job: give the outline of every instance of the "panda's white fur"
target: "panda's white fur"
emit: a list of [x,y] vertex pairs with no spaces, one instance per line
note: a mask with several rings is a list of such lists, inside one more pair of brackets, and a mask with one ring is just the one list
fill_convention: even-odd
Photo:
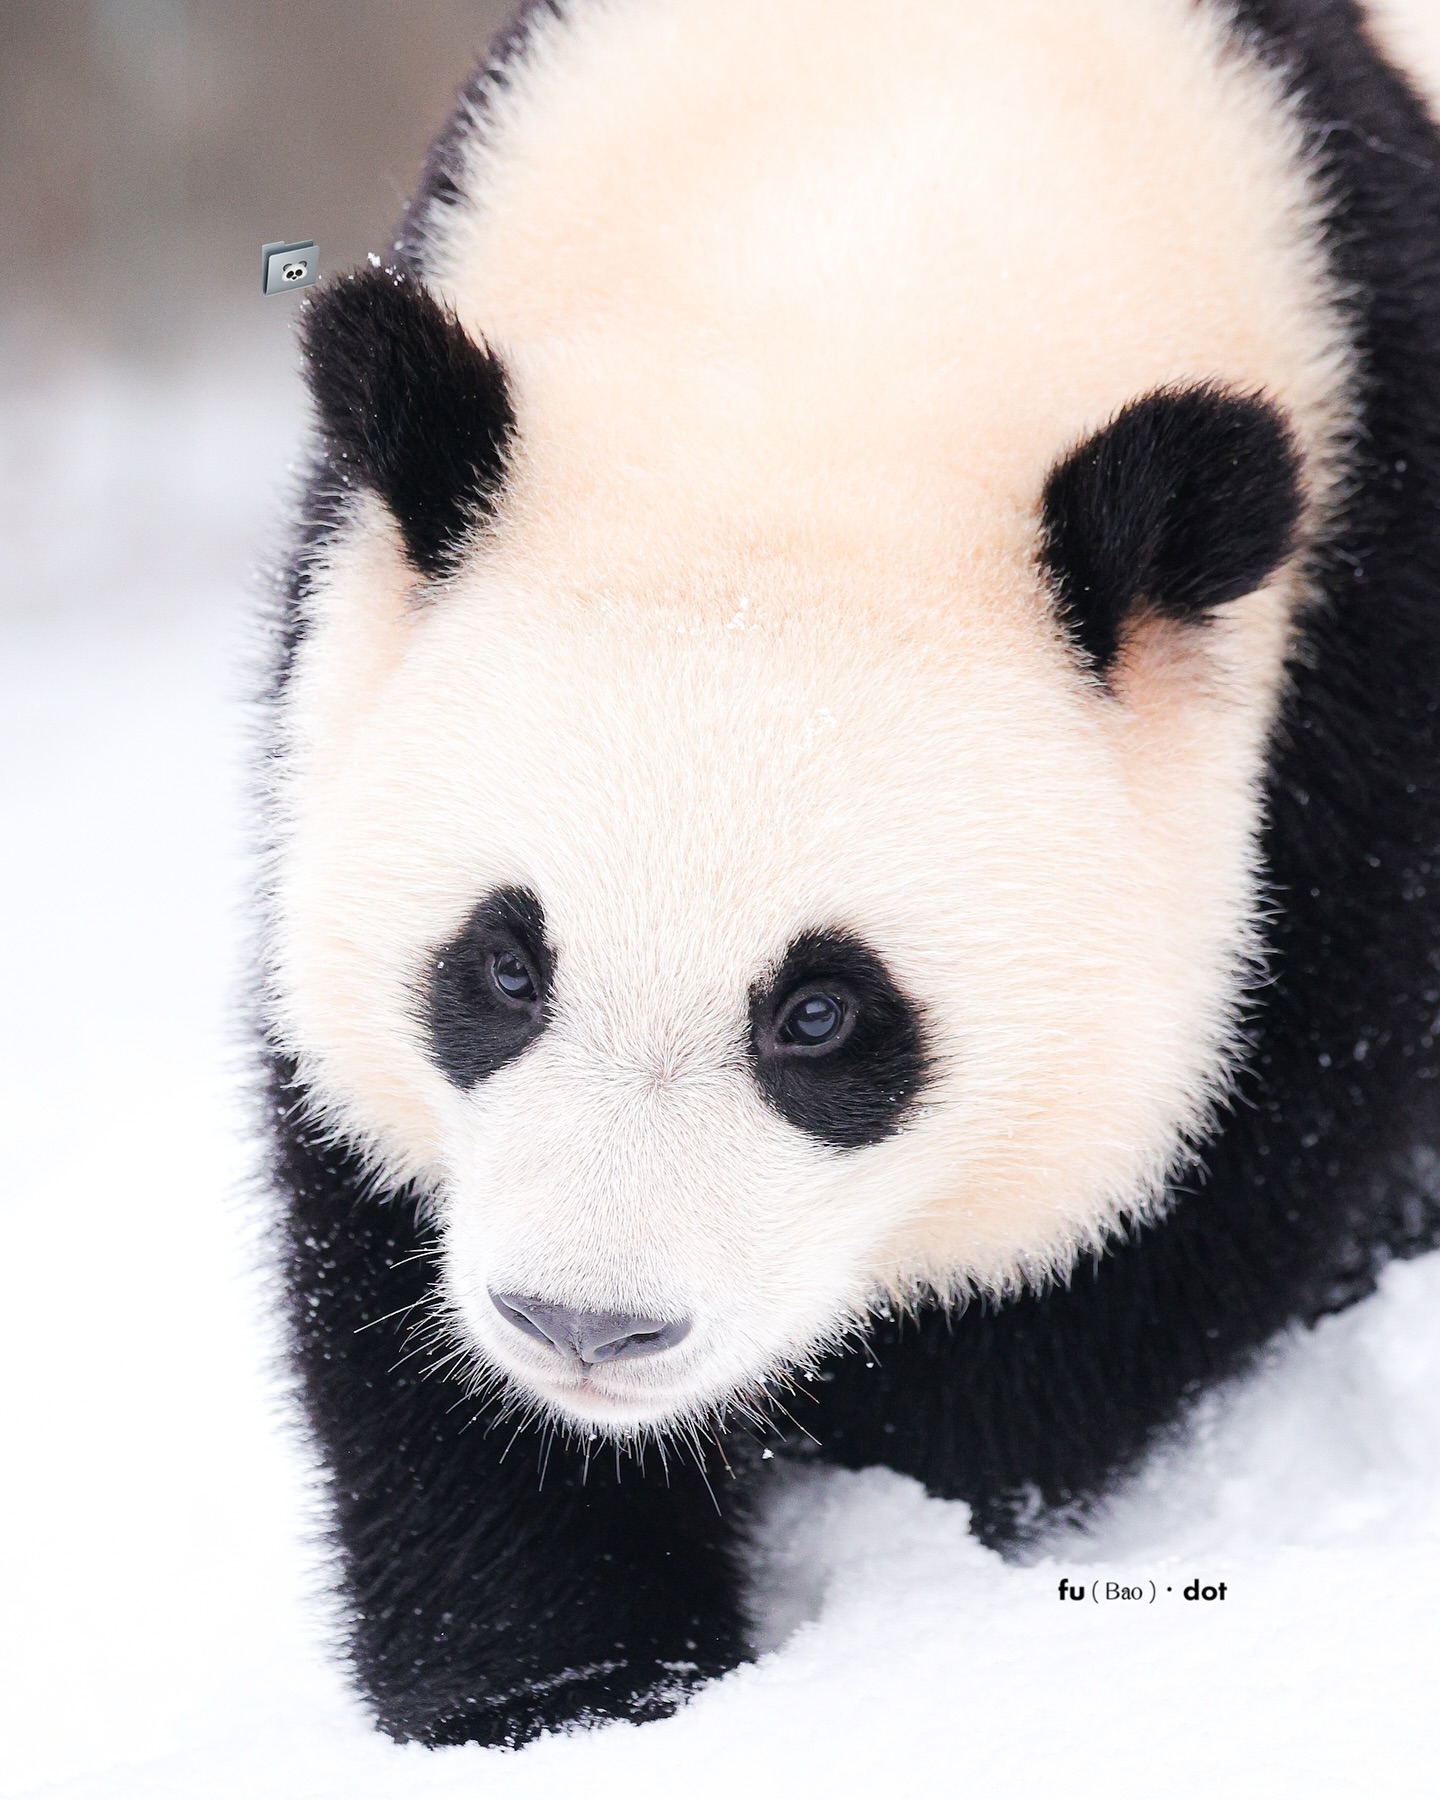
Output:
[[[451,580],[420,585],[381,502],[366,496],[322,554],[284,707],[272,973],[280,1035],[323,1113],[392,1180],[417,1179],[436,1194],[449,1300],[479,1361],[564,1417],[623,1432],[698,1417],[812,1353],[883,1296],[1005,1289],[1067,1268],[1077,1251],[1150,1208],[1225,1086],[1265,902],[1254,876],[1262,767],[1301,587],[1297,560],[1198,634],[1153,621],[1127,640],[1110,695],[1080,669],[1035,560],[1040,485],[1065,449],[1160,384],[1216,380],[1276,402],[1302,448],[1311,524],[1343,483],[1352,373],[1341,305],[1317,246],[1319,200],[1277,80],[1190,0],[579,0],[563,27],[543,24],[466,144],[466,202],[432,212],[423,274],[510,372],[518,427],[503,503]],[[857,1152],[815,1144],[768,1108],[743,1062],[747,989],[801,929],[834,923],[860,932],[924,1009],[939,1072],[904,1132]],[[417,974],[482,893],[512,883],[537,892],[558,954],[554,1022],[529,1053],[466,1093],[428,1058],[416,1013]],[[581,1374],[508,1328],[487,1298],[503,1288],[578,1306],[694,1319],[683,1345]]]

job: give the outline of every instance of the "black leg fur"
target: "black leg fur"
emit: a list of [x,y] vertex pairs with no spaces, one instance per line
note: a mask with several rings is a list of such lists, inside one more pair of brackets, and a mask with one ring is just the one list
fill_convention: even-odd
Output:
[[515,1745],[569,1721],[596,1717],[654,1718],[672,1710],[696,1684],[733,1666],[746,1656],[735,1550],[745,1519],[728,1469],[702,1470],[687,1450],[618,1461],[608,1445],[589,1458],[569,1444],[484,1417],[462,1381],[424,1330],[434,1273],[431,1238],[410,1195],[374,1196],[357,1159],[309,1130],[288,1068],[274,1064],[270,1089],[275,1182],[286,1200],[279,1248],[290,1310],[292,1355],[314,1440],[327,1469],[353,1665],[385,1731],[433,1745],[466,1741]]

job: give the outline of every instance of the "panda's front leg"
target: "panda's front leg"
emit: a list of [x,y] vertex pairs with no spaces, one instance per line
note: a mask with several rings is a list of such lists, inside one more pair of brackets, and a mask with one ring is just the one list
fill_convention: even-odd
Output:
[[454,1443],[400,1441],[368,1474],[371,1504],[341,1509],[350,1591],[356,1607],[351,1652],[383,1726],[395,1736],[430,1743],[523,1743],[545,1730],[608,1717],[642,1720],[670,1712],[701,1682],[732,1667],[746,1655],[732,1554],[734,1522],[694,1468],[672,1464],[668,1483],[651,1456],[644,1471],[604,1450],[589,1462],[555,1444],[547,1452],[533,1432],[506,1451],[506,1434],[474,1431],[457,1468]]
[[472,1398],[435,1331],[433,1239],[412,1196],[373,1196],[358,1158],[309,1131],[282,1083],[276,1101],[275,1175],[283,1202],[280,1249],[291,1322],[292,1356],[313,1439],[328,1471],[353,1665],[384,1729],[401,1740],[516,1744],[576,1720],[653,1717],[671,1710],[697,1685],[746,1657],[737,1550],[743,1523],[743,1486],[719,1455],[716,1470],[701,1470],[690,1451],[647,1451],[642,1461],[599,1440],[577,1448],[533,1425],[516,1434]]

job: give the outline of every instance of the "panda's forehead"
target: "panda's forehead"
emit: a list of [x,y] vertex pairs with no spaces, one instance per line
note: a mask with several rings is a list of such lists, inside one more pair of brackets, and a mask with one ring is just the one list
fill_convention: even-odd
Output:
[[902,28],[878,0],[746,0],[723,7],[659,0],[649,6],[576,6],[565,30],[542,36],[469,149],[465,203],[436,210],[424,271],[474,336],[498,347],[515,376],[524,444],[517,494],[586,493],[609,520],[648,503],[672,514],[707,496],[806,518],[822,486],[877,526],[898,501],[917,535],[954,516],[967,480],[1025,504],[1062,446],[1157,384],[1211,377],[1277,394],[1310,446],[1328,433],[1344,339],[1318,256],[1303,145],[1270,75],[1238,54],[1217,11],[1182,0],[1025,0],[907,7]]
[[979,626],[943,650],[895,623],[883,604],[844,607],[843,586],[859,578],[838,568],[828,584],[828,608],[813,592],[800,604],[801,578],[751,564],[662,595],[506,590],[494,565],[475,572],[421,627],[377,723],[377,743],[395,733],[386,760],[424,773],[421,836],[449,850],[449,904],[506,881],[534,888],[559,939],[617,953],[657,934],[711,946],[721,961],[781,950],[794,924],[853,924],[895,913],[907,881],[963,793],[973,827],[996,805],[994,759],[1024,763],[1024,741],[1074,727],[1085,703],[1042,605],[1014,597],[1032,613],[1025,639],[996,627],[993,595]]

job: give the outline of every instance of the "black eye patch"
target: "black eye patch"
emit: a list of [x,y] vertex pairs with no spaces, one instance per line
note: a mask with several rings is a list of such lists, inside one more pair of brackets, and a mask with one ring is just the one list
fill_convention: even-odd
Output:
[[898,1132],[923,1084],[929,1067],[920,1008],[902,992],[876,953],[858,937],[842,931],[813,931],[794,940],[779,967],[751,990],[749,1048],[752,1070],[766,1100],[788,1122],[827,1144],[850,1150],[877,1143]]
[[431,1058],[457,1088],[470,1088],[522,1054],[540,1035],[548,1019],[548,999],[553,976],[553,956],[545,940],[544,915],[536,895],[523,889],[502,889],[480,900],[455,938],[432,953],[424,986],[425,1015]]
[[1116,658],[1127,622],[1142,609],[1179,622],[1202,624],[1215,609],[1260,587],[1292,551],[1302,508],[1300,455],[1284,418],[1263,396],[1233,393],[1214,385],[1162,389],[1135,401],[1058,462],[1044,484],[1041,562],[1055,596],[1058,615],[1088,665],[1104,677]]

